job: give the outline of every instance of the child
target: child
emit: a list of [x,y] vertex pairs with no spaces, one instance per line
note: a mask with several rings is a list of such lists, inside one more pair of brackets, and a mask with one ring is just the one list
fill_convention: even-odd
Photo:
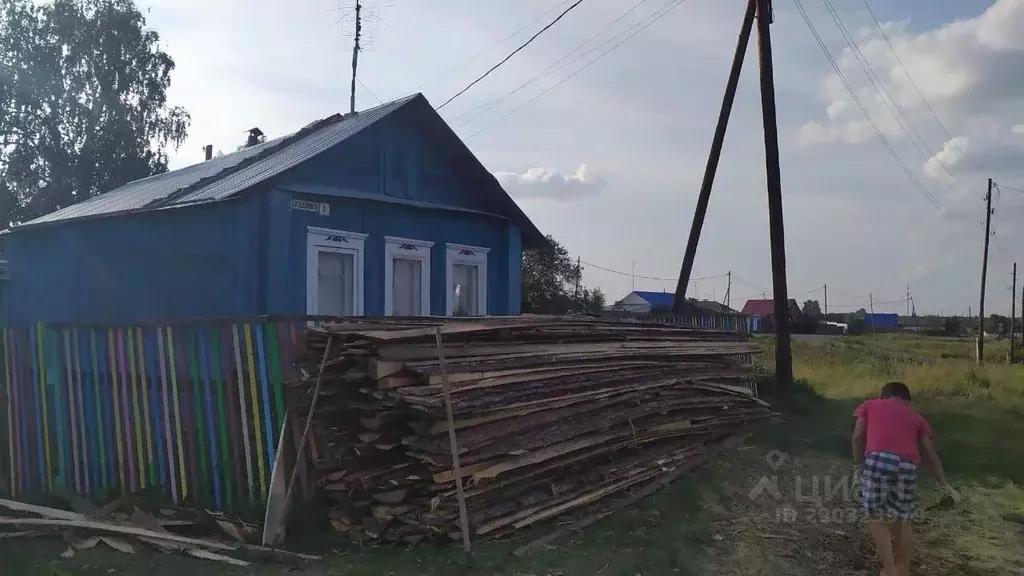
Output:
[[927,421],[911,407],[911,395],[907,386],[900,382],[890,382],[883,387],[880,398],[865,401],[854,412],[856,422],[852,438],[853,455],[860,468],[862,506],[869,517],[868,526],[882,560],[884,576],[905,576],[909,574],[910,561],[913,549],[911,521],[915,508],[917,469],[920,459],[919,445],[938,481],[956,501],[960,496],[948,485],[941,462],[932,442],[932,431]]

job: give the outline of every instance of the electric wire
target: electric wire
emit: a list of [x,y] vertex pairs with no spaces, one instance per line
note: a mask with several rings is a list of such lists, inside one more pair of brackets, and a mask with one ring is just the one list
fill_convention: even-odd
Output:
[[[826,8],[858,63],[876,92],[880,100],[896,121],[897,125],[926,162],[930,161],[934,158],[953,181],[963,188],[962,184],[937,157],[934,151],[930,148],[911,123],[896,100],[889,91],[868,60],[830,0],[822,0]],[[939,179],[952,190],[957,191],[944,177]]]
[[507,62],[514,56],[528,46],[541,35],[552,27],[570,12],[581,4],[585,0],[577,0],[567,8],[554,19],[504,58],[462,89],[436,108],[439,110],[469,90]]
[[[605,45],[608,41],[600,44],[583,53],[578,57],[560,66],[564,62],[571,56],[622,20],[642,5],[649,0],[640,0],[603,28],[578,45],[544,70],[513,90],[499,97],[481,104],[454,116],[448,120],[452,121],[464,118],[484,109],[490,109],[499,104],[503,101],[540,80],[577,61]],[[461,122],[457,127],[467,124],[468,120]],[[619,32],[612,40],[623,33]]]
[[879,20],[874,13],[869,4],[868,0],[862,0],[869,15],[874,22],[879,31],[881,36],[893,54],[898,64],[908,79],[929,112],[948,139],[948,143],[954,147],[968,163],[970,163],[965,152],[960,147],[944,124],[939,118],[932,106],[900,57],[884,28]]
[[674,0],[670,4],[660,10],[643,22],[641,26],[607,50],[602,53],[555,84],[547,88],[507,113],[500,116],[488,124],[468,135],[463,139],[469,139],[490,128],[519,111],[531,103],[555,89],[585,70],[608,54],[616,49],[665,16],[687,0]]
[[543,14],[532,20],[498,42],[455,65],[429,80],[420,84],[407,93],[414,93],[418,92],[424,87],[442,78],[474,61],[505,43],[564,6],[574,0],[564,0]]
[[823,53],[854,102],[860,110],[868,123],[893,158],[926,199],[949,220],[954,221],[941,202],[923,185],[897,153],[890,142],[880,130],[842,71],[835,59],[831,54],[814,25],[800,0],[793,0],[804,21]]

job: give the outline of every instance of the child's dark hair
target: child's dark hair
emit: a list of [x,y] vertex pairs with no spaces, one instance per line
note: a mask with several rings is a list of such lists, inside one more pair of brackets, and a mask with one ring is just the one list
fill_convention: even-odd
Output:
[[884,385],[881,392],[881,398],[898,398],[911,403],[912,398],[910,390],[903,382],[893,381]]

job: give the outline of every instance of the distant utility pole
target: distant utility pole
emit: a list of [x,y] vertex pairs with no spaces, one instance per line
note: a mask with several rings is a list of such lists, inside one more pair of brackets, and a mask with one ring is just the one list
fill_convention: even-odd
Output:
[[576,274],[576,278],[574,296],[574,303],[578,311],[579,307],[580,309],[579,302],[580,293],[581,275],[581,260],[579,255],[577,261]]
[[631,291],[635,291],[635,262],[632,263],[631,274]]
[[983,257],[981,277],[980,299],[979,308],[979,320],[977,342],[977,361],[979,364],[984,362],[984,325],[985,315],[984,311],[986,290],[987,270],[991,229],[992,203],[993,180],[989,177],[986,198],[986,217],[985,234],[983,246]]
[[869,292],[869,306],[871,318],[871,323],[870,321],[872,333],[873,336],[875,333],[875,323],[874,319],[873,300],[873,294]]
[[731,310],[731,270],[727,274],[727,290],[725,294],[725,306]]
[[361,14],[361,4],[360,0],[356,0],[355,7],[355,29],[352,59],[352,74],[350,92],[350,113],[355,113],[355,102],[357,74],[358,60],[358,55],[360,51],[361,29],[362,25]]
[[910,290],[910,285],[908,284],[907,286],[906,297],[907,317],[910,317],[910,309],[911,305],[910,303],[911,299]]
[[[1016,261],[1013,265],[1013,269],[1011,295],[1011,312],[1009,332],[1010,336],[1010,342],[1009,355],[1008,359],[1011,364],[1015,362],[1015,330],[1016,308],[1017,265]],[[1022,309],[1022,313],[1024,313],[1024,309]]]
[[827,287],[827,283],[823,285],[824,297],[824,313],[826,325],[828,325],[828,308]]

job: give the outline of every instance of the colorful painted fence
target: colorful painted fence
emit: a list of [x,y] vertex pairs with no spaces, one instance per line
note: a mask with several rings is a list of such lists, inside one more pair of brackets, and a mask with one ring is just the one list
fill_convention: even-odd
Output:
[[2,370],[0,416],[0,455],[0,493],[17,498],[50,491],[57,485],[68,485],[81,493],[98,497],[158,486],[177,503],[186,501],[219,508],[262,501],[267,493],[280,431],[286,420],[285,379],[291,375],[291,353],[303,326],[303,319],[278,321],[259,319],[251,321],[214,321],[146,326],[88,327],[41,325],[1,330]]
[[644,318],[645,320],[685,325],[707,329],[734,331],[744,333],[750,333],[750,317],[743,315],[730,315],[722,314],[720,315],[692,316],[651,316]]

